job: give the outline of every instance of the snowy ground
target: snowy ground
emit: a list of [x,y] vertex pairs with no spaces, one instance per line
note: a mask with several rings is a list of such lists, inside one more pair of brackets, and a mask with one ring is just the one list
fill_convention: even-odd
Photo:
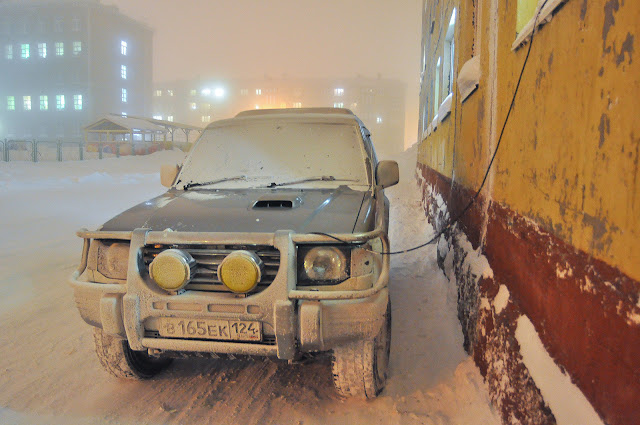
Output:
[[[436,266],[434,246],[392,259],[391,290],[393,318],[390,378],[385,392],[373,402],[340,399],[332,387],[329,360],[326,356],[304,365],[291,365],[273,360],[257,361],[177,360],[170,370],[149,381],[139,382],[119,381],[105,374],[94,355],[91,329],[81,321],[66,280],[80,259],[81,241],[74,234],[79,227],[94,228],[125,208],[163,192],[159,182],[159,164],[181,161],[179,152],[161,152],[149,156],[61,163],[0,163],[0,220],[2,231],[0,251],[0,424],[204,424],[499,424],[499,420],[490,407],[486,386],[470,358],[463,352],[461,331],[456,316],[456,291]],[[391,201],[391,239],[394,250],[420,243],[432,232],[421,209],[419,192],[413,179],[415,147],[398,158],[403,170],[403,184],[386,191]]]

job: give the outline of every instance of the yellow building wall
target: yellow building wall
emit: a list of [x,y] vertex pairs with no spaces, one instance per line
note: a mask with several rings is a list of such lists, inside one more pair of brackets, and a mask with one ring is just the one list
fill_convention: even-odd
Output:
[[[512,114],[509,120],[487,189],[492,200],[534,220],[545,229],[577,248],[619,269],[633,279],[640,280],[640,181],[639,171],[640,121],[637,110],[640,96],[640,61],[634,58],[634,33],[640,21],[640,3],[600,3],[570,0],[557,10],[552,20],[536,33],[532,50]],[[452,112],[420,145],[418,161],[472,190],[478,188],[497,137],[494,132],[502,127],[528,45],[512,51],[517,18],[517,2],[498,2],[497,16],[493,12],[489,1],[482,2],[481,30],[478,37],[473,29],[474,2],[442,1],[433,6],[434,20],[446,23],[453,7],[457,7],[459,19],[456,28],[456,71],[471,57],[474,41],[481,57],[482,78],[478,89],[462,104],[455,84]],[[434,34],[429,40],[426,78],[433,78],[429,71],[442,53],[442,35]],[[490,75],[492,55],[491,48],[492,32],[497,32],[496,75]],[[491,110],[494,106],[496,113],[492,129]],[[491,88],[493,83],[497,89],[494,100]]]

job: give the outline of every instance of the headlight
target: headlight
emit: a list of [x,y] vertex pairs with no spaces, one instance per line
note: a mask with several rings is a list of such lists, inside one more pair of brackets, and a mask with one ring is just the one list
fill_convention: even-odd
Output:
[[96,268],[98,272],[107,278],[121,280],[126,280],[128,267],[129,255],[129,244],[121,242],[112,242],[101,240],[97,240],[93,242],[96,251]]
[[345,280],[349,277],[350,250],[346,249],[342,249],[334,246],[318,246],[308,247],[300,246],[298,253],[298,282],[316,285],[321,284],[335,284]]
[[255,253],[242,250],[233,252],[224,258],[218,268],[218,275],[219,279],[227,288],[236,293],[247,293],[256,287],[262,276],[263,263]]
[[169,249],[159,253],[149,266],[149,274],[159,287],[168,291],[177,291],[183,288],[190,280],[193,276],[193,270],[196,263],[192,256],[188,253],[177,249]]

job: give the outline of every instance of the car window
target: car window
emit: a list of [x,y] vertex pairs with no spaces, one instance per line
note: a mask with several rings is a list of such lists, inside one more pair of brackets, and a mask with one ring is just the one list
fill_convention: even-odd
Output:
[[[338,123],[327,121],[278,120],[247,120],[210,127],[204,132],[186,161],[179,178],[180,185],[202,182],[220,182],[216,187],[258,187],[274,183],[278,184],[299,181],[295,186],[308,187],[329,187],[342,184],[353,185],[369,185],[365,152],[359,126],[354,123]],[[218,181],[237,176],[244,176],[228,181]],[[322,180],[318,177],[331,177]]]

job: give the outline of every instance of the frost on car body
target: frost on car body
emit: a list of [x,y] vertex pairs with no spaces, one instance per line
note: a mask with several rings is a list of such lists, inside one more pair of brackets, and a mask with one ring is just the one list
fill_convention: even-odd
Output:
[[337,389],[344,395],[373,398],[383,389],[387,370],[390,335],[390,313],[388,291],[389,257],[380,253],[388,251],[388,202],[382,190],[398,182],[398,165],[391,161],[378,162],[366,126],[348,110],[327,108],[249,111],[208,126],[181,167],[163,167],[161,179],[171,187],[165,194],[138,205],[109,220],[97,231],[81,231],[77,234],[85,240],[81,265],[71,280],[81,317],[96,329],[96,351],[104,368],[118,376],[147,378],[168,365],[167,358],[193,353],[263,355],[291,361],[305,352],[332,350],[334,357],[333,373]]

